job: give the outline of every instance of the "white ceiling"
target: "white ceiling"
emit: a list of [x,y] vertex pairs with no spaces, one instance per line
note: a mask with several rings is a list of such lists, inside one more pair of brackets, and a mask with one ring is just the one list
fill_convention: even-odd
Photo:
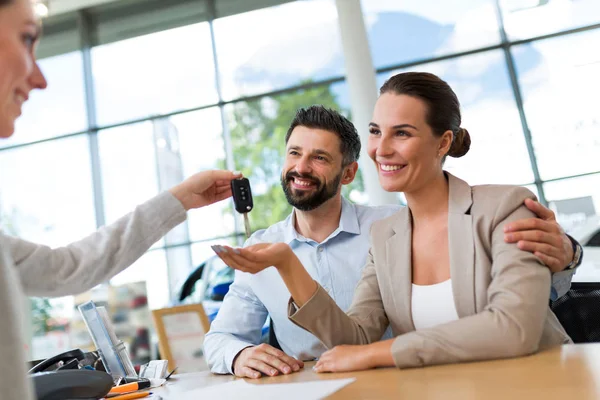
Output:
[[48,0],[49,15],[56,15],[78,10],[116,1],[120,0]]

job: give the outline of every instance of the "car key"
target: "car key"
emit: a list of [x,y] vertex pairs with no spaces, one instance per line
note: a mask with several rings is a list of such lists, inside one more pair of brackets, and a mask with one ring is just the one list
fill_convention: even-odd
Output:
[[249,180],[246,178],[239,178],[231,181],[231,186],[233,197],[235,210],[243,215],[245,228],[246,237],[250,238],[251,232],[248,214],[253,208],[253,200]]

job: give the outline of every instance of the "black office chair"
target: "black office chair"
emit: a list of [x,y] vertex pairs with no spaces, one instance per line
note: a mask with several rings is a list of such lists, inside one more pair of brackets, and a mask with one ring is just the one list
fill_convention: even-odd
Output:
[[551,308],[563,326],[566,331],[575,343],[600,342],[600,283],[573,283],[569,292],[551,304]]

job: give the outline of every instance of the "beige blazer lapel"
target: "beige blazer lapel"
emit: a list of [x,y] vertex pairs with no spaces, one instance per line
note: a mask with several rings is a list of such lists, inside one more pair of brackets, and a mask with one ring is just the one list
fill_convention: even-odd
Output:
[[386,266],[389,273],[389,281],[394,285],[393,292],[393,301],[399,327],[401,333],[410,332],[415,330],[413,322],[411,309],[412,283],[412,217],[409,209],[406,207],[399,211],[392,227],[395,234],[386,240]]
[[449,184],[449,207],[448,224],[450,271],[453,293],[458,316],[462,318],[476,313],[475,280],[475,255],[472,219],[470,212],[472,204],[472,196],[471,187],[465,182],[446,172]]

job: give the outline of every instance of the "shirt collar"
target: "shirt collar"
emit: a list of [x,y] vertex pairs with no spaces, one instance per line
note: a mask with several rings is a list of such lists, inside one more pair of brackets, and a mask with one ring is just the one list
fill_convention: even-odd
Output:
[[[330,236],[327,240],[338,235],[341,232],[345,232],[357,235],[361,233],[357,213],[356,206],[352,203],[342,196],[342,209],[339,226]],[[288,244],[295,240],[302,241],[306,241],[302,237],[296,230],[294,226],[295,216],[295,208],[285,221],[284,236],[284,242]]]
[[357,234],[357,235],[361,233],[360,228],[356,207],[355,205],[343,197],[342,198],[342,210],[340,222],[339,230],[352,234]]

